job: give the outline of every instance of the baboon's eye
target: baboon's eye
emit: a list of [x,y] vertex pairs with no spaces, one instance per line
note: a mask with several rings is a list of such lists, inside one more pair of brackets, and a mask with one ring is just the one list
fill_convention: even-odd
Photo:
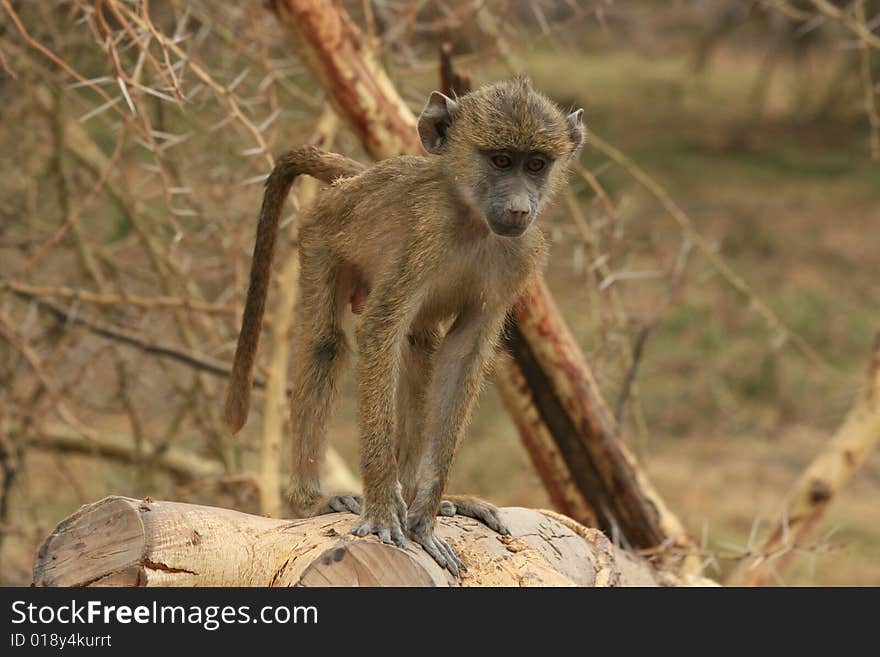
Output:
[[512,164],[512,159],[508,155],[501,153],[490,156],[491,161],[494,166],[500,169],[505,169],[509,168]]
[[532,173],[537,173],[541,171],[545,166],[545,161],[539,158],[531,158],[527,161],[526,166],[527,170]]

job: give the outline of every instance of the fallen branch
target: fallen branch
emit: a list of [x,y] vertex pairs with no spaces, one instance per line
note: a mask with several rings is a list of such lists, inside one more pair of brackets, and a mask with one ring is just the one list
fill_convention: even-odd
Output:
[[[185,351],[179,348],[156,344],[128,331],[77,315],[73,315],[54,303],[38,297],[31,297],[27,292],[15,291],[19,295],[33,300],[36,305],[47,310],[61,321],[76,325],[82,325],[96,334],[134,347],[146,353],[168,358],[222,378],[228,378],[231,373],[227,364]],[[31,441],[34,447],[56,451],[94,454],[124,463],[134,464],[143,461],[143,457],[134,451],[131,440],[122,438],[104,443],[97,437],[88,438],[77,432],[63,427],[57,427],[51,431],[39,434]],[[222,476],[220,464],[206,461],[192,468],[190,458],[200,458],[181,450],[180,458],[160,459],[154,462],[180,481],[187,481],[201,478]],[[325,480],[333,490],[358,492],[360,484],[338,453],[333,447],[328,447],[323,468]],[[262,389],[266,387],[266,382],[255,376],[253,386]],[[285,397],[290,395],[291,389],[287,387],[283,389]],[[241,479],[251,481],[251,477],[246,476]]]
[[807,535],[818,523],[830,503],[861,466],[869,453],[880,441],[880,334],[878,332],[869,364],[865,386],[846,416],[842,424],[823,450],[810,464],[795,484],[788,497],[781,519],[761,550],[757,559],[746,561],[736,574],[745,586],[762,586],[778,583],[781,571],[789,564],[798,546],[802,546]]
[[62,286],[44,286],[32,285],[15,281],[0,281],[0,289],[35,297],[72,299],[81,302],[105,306],[133,306],[147,309],[168,308],[181,308],[209,314],[232,314],[236,312],[235,306],[212,303],[190,298],[164,297],[143,297],[135,295],[97,293],[82,289],[75,289]]
[[[187,483],[201,480],[223,478],[231,482],[255,484],[256,478],[246,473],[237,475],[225,472],[221,463],[201,456],[193,452],[178,448],[163,449],[154,454],[150,453],[143,454],[136,451],[131,437],[124,434],[108,433],[87,437],[64,425],[47,423],[31,430],[23,437],[22,442],[27,448],[65,454],[77,454],[97,457],[125,465],[149,464],[173,477],[179,483]],[[334,449],[328,449],[322,469],[322,477],[330,490],[358,492],[360,488],[358,480],[350,471],[339,454]],[[3,434],[15,439],[19,429],[13,424],[0,426]]]
[[[60,306],[49,301],[17,289],[14,294],[33,301],[40,308],[47,310],[59,320],[70,325],[83,326],[95,334],[136,348],[146,353],[164,357],[216,376],[226,378],[230,377],[230,369],[227,363],[189,352],[180,348],[156,343],[124,329],[68,312]],[[257,388],[265,388],[265,383],[260,377],[255,377],[253,385]]]
[[[156,454],[136,452],[131,437],[117,434],[103,434],[99,436],[86,437],[72,429],[56,424],[51,424],[30,430],[23,441],[26,447],[64,454],[77,454],[95,456],[121,464],[134,465],[141,463],[152,463],[157,469],[166,473],[179,482],[187,482],[198,479],[218,477],[224,474],[221,464],[188,451],[176,448],[165,449]],[[17,432],[16,427],[3,427],[10,436],[15,436]]]

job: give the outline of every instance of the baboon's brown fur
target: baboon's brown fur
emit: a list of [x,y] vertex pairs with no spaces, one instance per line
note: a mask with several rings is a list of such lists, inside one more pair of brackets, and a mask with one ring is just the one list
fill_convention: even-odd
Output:
[[[301,216],[299,299],[295,325],[291,409],[293,440],[292,506],[303,515],[340,507],[322,493],[317,470],[324,450],[325,428],[337,378],[350,349],[339,322],[349,303],[362,315],[356,331],[358,354],[358,399],[364,493],[358,534],[377,533],[383,539],[402,543],[404,529],[453,573],[462,565],[454,551],[433,535],[436,514],[456,511],[477,517],[499,530],[505,529],[491,505],[471,498],[456,498],[440,506],[450,467],[509,309],[545,258],[546,246],[542,231],[532,226],[516,237],[504,237],[490,230],[476,190],[486,190],[488,179],[479,163],[487,150],[542,154],[550,167],[539,186],[537,213],[565,177],[566,165],[584,140],[579,111],[568,117],[523,79],[483,87],[454,101],[434,92],[419,124],[424,144],[438,157],[403,156],[382,161],[366,169],[348,158],[307,147],[285,154],[269,177],[261,211],[246,307],[226,404],[226,422],[236,432],[246,421],[256,353],[280,214],[294,177],[304,173],[332,183]],[[348,496],[345,507],[358,511],[359,502]]]

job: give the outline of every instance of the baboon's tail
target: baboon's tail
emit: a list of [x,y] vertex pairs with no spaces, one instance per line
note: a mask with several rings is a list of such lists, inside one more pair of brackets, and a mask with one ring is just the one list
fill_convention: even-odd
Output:
[[239,431],[247,419],[256,358],[272,266],[280,218],[285,200],[296,177],[305,174],[328,183],[339,178],[357,175],[365,169],[364,165],[339,154],[326,152],[310,145],[289,152],[280,158],[267,180],[260,213],[250,275],[249,286],[225,404],[225,421],[233,434]]

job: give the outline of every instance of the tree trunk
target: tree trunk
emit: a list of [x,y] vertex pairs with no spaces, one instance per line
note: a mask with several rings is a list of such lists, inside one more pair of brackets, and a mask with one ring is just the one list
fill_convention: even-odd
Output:
[[513,532],[511,537],[501,536],[474,520],[458,516],[438,519],[438,535],[455,547],[468,569],[459,583],[414,543],[404,550],[382,543],[375,538],[355,538],[348,533],[355,518],[350,514],[339,513],[299,520],[270,519],[221,508],[118,497],[109,497],[85,506],[60,523],[40,547],[33,567],[34,586],[583,586],[639,586],[713,584],[707,580],[683,579],[654,569],[647,561],[632,556],[612,545],[604,535],[557,514],[520,508],[504,508],[501,513]]

